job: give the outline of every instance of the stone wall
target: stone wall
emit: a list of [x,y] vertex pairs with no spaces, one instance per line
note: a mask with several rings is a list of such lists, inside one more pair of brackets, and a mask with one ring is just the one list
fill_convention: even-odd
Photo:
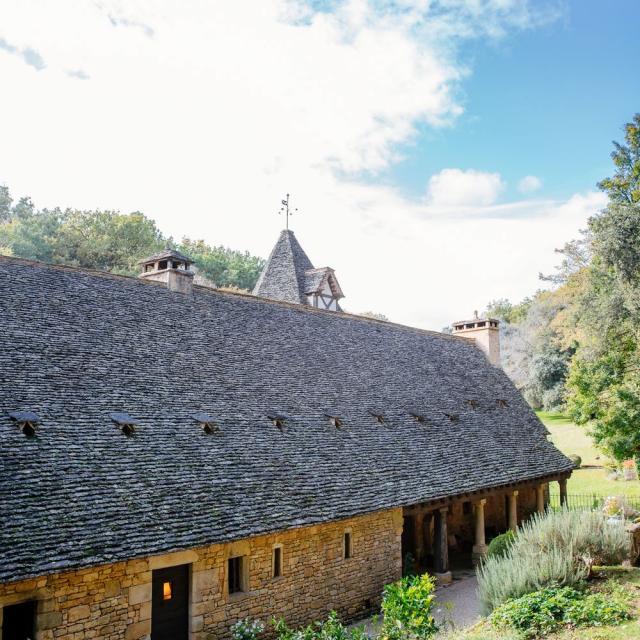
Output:
[[[204,640],[228,637],[230,626],[238,619],[248,616],[264,619],[283,616],[290,625],[305,624],[324,617],[335,608],[344,620],[353,620],[366,614],[379,605],[383,585],[398,579],[401,572],[401,545],[402,513],[400,508],[356,518],[218,545],[0,585],[0,607],[31,599],[37,599],[37,640],[81,640],[99,638],[107,640],[139,640],[148,638],[151,630],[151,582],[153,570],[182,564],[191,565],[190,614],[190,640]],[[228,595],[227,590],[227,558],[240,555],[245,556],[245,592]],[[272,578],[272,554],[274,545],[282,545],[282,577]],[[353,553],[350,559],[343,558],[343,540],[345,531],[351,532]]]

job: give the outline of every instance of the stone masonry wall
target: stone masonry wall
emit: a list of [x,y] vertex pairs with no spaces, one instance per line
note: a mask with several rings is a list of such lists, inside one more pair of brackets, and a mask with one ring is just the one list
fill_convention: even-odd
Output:
[[[151,629],[151,584],[152,570],[182,564],[191,564],[190,611],[190,640],[206,640],[229,637],[229,628],[236,620],[249,616],[264,620],[282,616],[290,625],[301,625],[325,617],[333,608],[346,620],[357,619],[379,605],[383,585],[398,579],[401,572],[401,545],[402,515],[401,508],[345,520],[191,550],[42,577],[36,579],[0,585],[0,607],[32,599],[37,599],[37,640],[137,640],[148,639]],[[227,558],[239,555],[245,556],[245,593],[227,594]],[[272,551],[275,545],[282,545],[282,577],[272,578]],[[343,541],[346,530],[352,533],[352,558],[343,558]]]

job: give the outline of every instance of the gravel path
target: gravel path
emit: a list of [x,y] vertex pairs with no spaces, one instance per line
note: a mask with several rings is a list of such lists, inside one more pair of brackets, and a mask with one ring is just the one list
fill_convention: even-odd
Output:
[[477,586],[477,580],[474,574],[463,575],[454,580],[452,584],[438,588],[436,592],[436,605],[434,613],[437,622],[443,626],[443,632],[450,631],[454,628],[459,628],[470,626],[480,618],[479,605],[476,592]]

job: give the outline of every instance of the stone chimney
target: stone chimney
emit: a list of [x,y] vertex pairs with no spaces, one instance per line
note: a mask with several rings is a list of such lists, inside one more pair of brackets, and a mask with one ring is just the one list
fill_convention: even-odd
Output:
[[474,338],[478,347],[484,352],[488,360],[493,366],[500,367],[501,365],[499,328],[499,320],[492,318],[480,318],[476,310],[473,319],[455,322],[453,324],[453,334],[467,337]]
[[143,271],[139,277],[145,279],[157,281],[165,283],[168,289],[172,291],[176,291],[185,294],[191,294],[193,289],[193,279],[195,274],[189,268],[192,264],[191,260],[185,256],[174,250],[166,249],[165,250],[146,259],[141,262]]

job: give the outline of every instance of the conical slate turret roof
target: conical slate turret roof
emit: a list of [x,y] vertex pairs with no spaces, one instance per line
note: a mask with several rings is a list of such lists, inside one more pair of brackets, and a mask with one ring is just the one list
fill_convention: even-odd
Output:
[[271,253],[259,279],[253,291],[253,295],[295,303],[304,304],[308,301],[305,292],[305,272],[314,268],[312,263],[295,237],[293,232],[289,230],[283,230],[274,248]]

